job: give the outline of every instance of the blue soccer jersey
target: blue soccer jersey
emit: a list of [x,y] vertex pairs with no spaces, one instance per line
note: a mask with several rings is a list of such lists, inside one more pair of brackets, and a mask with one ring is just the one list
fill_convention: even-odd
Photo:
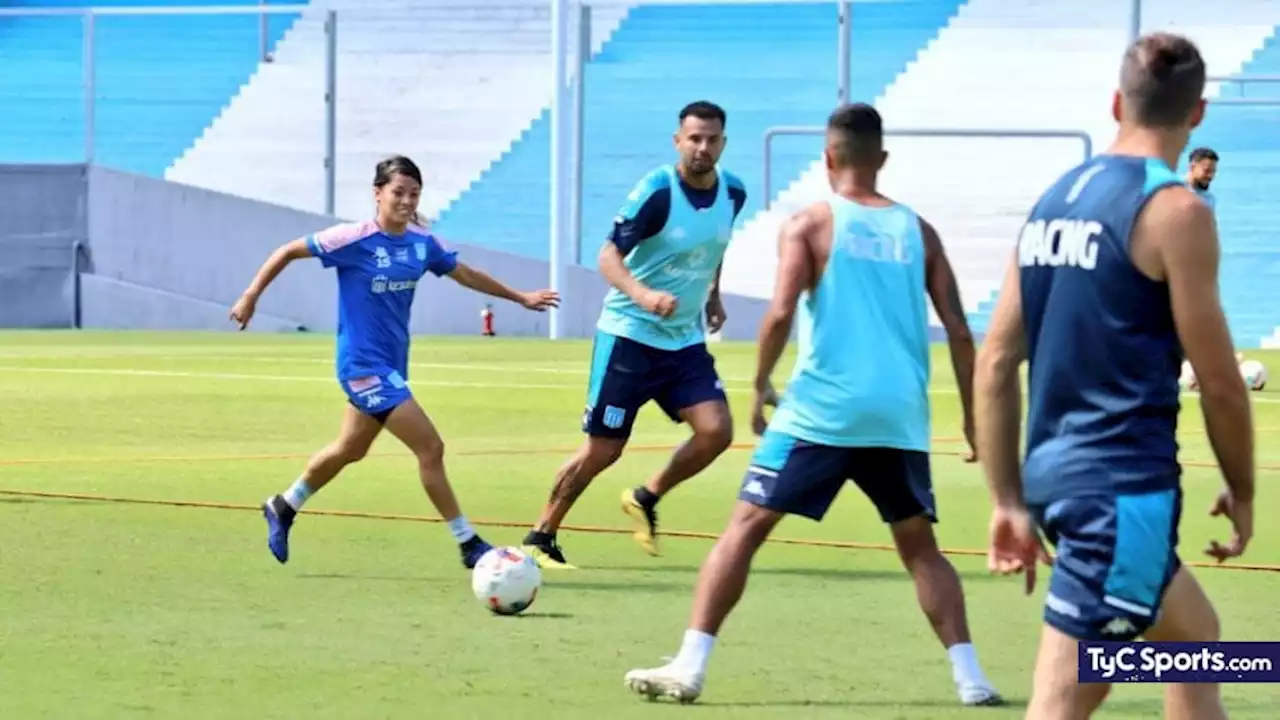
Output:
[[439,277],[451,273],[457,265],[456,252],[448,250],[424,228],[412,225],[400,236],[387,234],[373,221],[337,225],[307,237],[307,246],[326,268],[337,268],[339,299],[336,367],[339,381],[398,373],[400,377],[407,378],[411,308],[418,280],[428,271]]
[[734,222],[745,204],[746,194],[742,181],[727,171],[717,170],[717,184],[709,189],[694,188],[683,181],[675,166],[665,165],[650,172],[638,183],[619,212],[609,239],[624,256],[624,264],[637,280],[652,289],[668,292],[678,300],[677,310],[669,317],[661,318],[638,306],[633,299],[614,287],[607,292],[597,329],[607,334],[628,339],[660,350],[678,350],[705,342],[704,307],[729,242]]
[[1066,497],[1103,493],[1167,490],[1178,487],[1180,472],[1177,457],[1176,426],[1180,406],[1178,380],[1183,355],[1172,314],[1167,283],[1148,278],[1135,268],[1129,250],[1131,230],[1150,198],[1161,190],[1184,183],[1158,158],[1100,155],[1064,174],[1037,202],[1021,232],[1018,245],[1021,303],[1024,316],[1029,369],[1024,492],[1028,504],[1047,503]]
[[1058,550],[1045,602],[1044,622],[1078,640],[1126,641],[1142,635],[1159,617],[1162,597],[1181,564],[1176,551],[1182,502],[1176,429],[1180,407],[1178,381],[1183,354],[1171,308],[1168,284],[1144,275],[1131,260],[1131,231],[1154,194],[1184,183],[1161,159],[1103,154],[1067,172],[1041,196],[1023,228],[1016,247],[1028,360],[1028,407],[1023,481],[1024,497],[1045,538]]

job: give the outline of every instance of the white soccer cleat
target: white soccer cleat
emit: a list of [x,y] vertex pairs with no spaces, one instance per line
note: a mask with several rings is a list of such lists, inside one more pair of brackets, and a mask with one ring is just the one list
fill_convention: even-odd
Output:
[[659,697],[670,697],[682,704],[691,704],[700,696],[704,679],[703,674],[678,668],[669,664],[662,667],[649,669],[635,669],[627,673],[624,680],[626,685],[634,692],[655,702]]
[[966,706],[1003,706],[1005,702],[1001,695],[994,689],[988,686],[972,683],[960,683],[957,687],[962,704]]

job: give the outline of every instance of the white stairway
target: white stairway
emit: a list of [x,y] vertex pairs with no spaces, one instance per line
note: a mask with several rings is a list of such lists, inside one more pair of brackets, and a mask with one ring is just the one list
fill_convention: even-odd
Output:
[[[970,0],[908,69],[876,102],[888,128],[920,128],[1082,131],[1091,137],[1093,153],[1104,152],[1115,130],[1109,109],[1127,39],[1128,3],[1112,0]],[[890,160],[882,177],[884,192],[916,209],[939,229],[959,278],[966,307],[972,311],[995,294],[1019,228],[1039,193],[1060,173],[1083,159],[1083,142],[1075,139],[889,138]],[[1208,4],[1193,0],[1147,0],[1143,30],[1168,29],[1186,34],[1199,43],[1212,75],[1236,74],[1268,37],[1280,16],[1279,4],[1266,0],[1243,0]],[[725,290],[760,297],[771,293],[776,261],[775,242],[780,223],[790,213],[830,193],[820,158],[773,201],[773,207],[749,220],[736,234],[726,259]]]
[[[428,217],[434,217],[527,128],[551,99],[550,12],[547,0],[314,0],[279,44],[273,62],[261,64],[250,81],[188,151],[165,172],[168,180],[315,212],[324,210],[325,46],[324,21],[327,9],[337,11],[336,215],[350,220],[368,216],[372,208],[371,189],[375,162],[390,154],[407,154],[422,167],[425,185],[420,210]],[[597,52],[628,12],[625,4],[609,4],[592,13],[593,52]]]

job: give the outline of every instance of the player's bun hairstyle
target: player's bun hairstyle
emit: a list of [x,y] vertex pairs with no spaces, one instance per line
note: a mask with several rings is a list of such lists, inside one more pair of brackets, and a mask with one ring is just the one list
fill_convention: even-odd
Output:
[[1206,80],[1205,63],[1196,45],[1185,37],[1169,33],[1154,33],[1140,38],[1131,45],[1125,53],[1120,76],[1120,89],[1129,118],[1143,127],[1172,128],[1185,124],[1202,98]]
[[[381,188],[388,184],[397,175],[403,175],[417,182],[421,188],[423,184],[422,175],[418,166],[408,157],[401,155],[395,155],[382,160],[376,165],[373,186],[377,188]],[[415,225],[423,225],[420,215],[415,212],[412,221]]]

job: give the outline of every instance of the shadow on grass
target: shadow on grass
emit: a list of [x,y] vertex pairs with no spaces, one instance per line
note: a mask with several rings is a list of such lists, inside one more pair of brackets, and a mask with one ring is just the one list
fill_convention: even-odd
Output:
[[[688,707],[729,708],[864,708],[922,708],[953,709],[959,705],[956,700],[928,699],[879,700],[860,700],[855,696],[845,700],[815,700],[782,698],[775,700],[739,701],[714,701],[700,700]],[[1006,703],[1002,706],[988,708],[984,707],[968,708],[969,712],[975,713],[975,717],[980,717],[1017,711],[1019,715],[1025,710],[1028,701],[1021,699],[1006,699]]]
[[430,583],[455,582],[454,578],[434,577],[426,575],[412,576],[375,575],[352,573],[302,573],[294,576],[299,579],[310,580],[333,580],[371,582]]
[[[910,581],[910,575],[903,569],[876,570],[851,568],[773,567],[753,567],[751,571],[752,576],[776,576],[836,580],[895,580]],[[668,573],[687,574],[697,574],[701,568],[690,565],[655,565],[650,567],[642,566],[591,566],[581,569],[587,571],[594,570],[608,572],[658,574]],[[961,579],[966,582],[978,582],[992,580],[1009,580],[984,572],[959,572]]]
[[549,577],[543,574],[543,585],[558,591],[572,591],[576,590],[589,591],[670,593],[689,594],[691,585],[686,581],[674,582],[601,582],[563,578],[559,575]]
[[576,617],[574,614],[561,612],[549,612],[528,611],[514,616],[494,616],[504,620],[508,619],[519,620],[525,619],[538,620],[554,620],[571,619]]

